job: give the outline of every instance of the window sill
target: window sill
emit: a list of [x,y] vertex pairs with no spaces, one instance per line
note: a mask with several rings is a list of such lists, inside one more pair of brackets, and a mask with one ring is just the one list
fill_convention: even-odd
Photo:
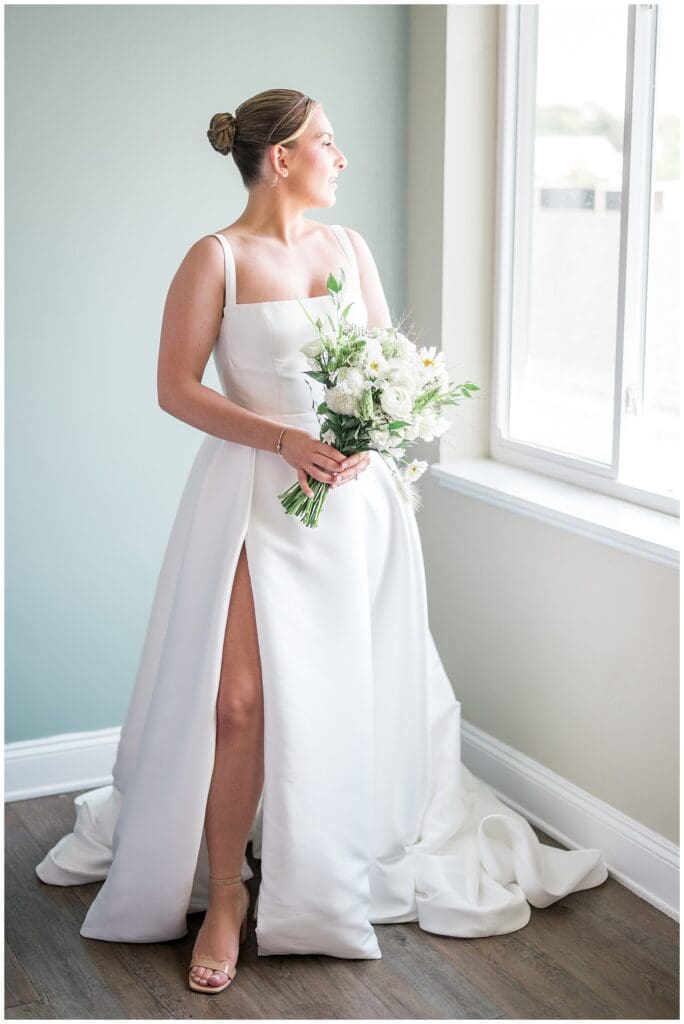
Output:
[[616,548],[671,567],[679,566],[679,518],[632,503],[489,458],[476,458],[433,464],[430,469],[440,485],[472,498],[539,520]]

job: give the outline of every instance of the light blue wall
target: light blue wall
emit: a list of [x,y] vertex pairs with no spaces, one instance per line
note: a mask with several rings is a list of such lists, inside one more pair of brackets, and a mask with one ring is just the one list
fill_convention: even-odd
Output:
[[[205,135],[211,115],[271,86],[297,88],[322,101],[348,162],[333,208],[308,213],[323,222],[347,224],[361,231],[375,255],[391,309],[399,315],[404,306],[408,6],[8,6],[6,12],[6,736],[8,742],[121,724],[135,676],[158,571],[187,471],[204,434],[159,410],[156,397],[156,361],[162,310],[168,286],[185,252],[198,237],[232,223],[247,199],[234,162],[213,152]],[[220,390],[211,361],[204,382]]]

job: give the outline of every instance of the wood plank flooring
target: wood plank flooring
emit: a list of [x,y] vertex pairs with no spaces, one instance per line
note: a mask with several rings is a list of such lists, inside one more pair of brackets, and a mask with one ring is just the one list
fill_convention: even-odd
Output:
[[[544,909],[534,909],[528,926],[510,934],[477,939],[445,937],[421,930],[417,923],[375,926],[383,955],[380,960],[344,960],[320,955],[257,957],[252,914],[261,861],[250,859],[256,877],[248,882],[252,893],[248,939],[242,947],[235,982],[219,995],[195,994],[186,987],[186,971],[203,914],[188,916],[188,934],[180,940],[157,944],[113,943],[83,938],[78,928],[101,883],[70,887],[44,885],[33,870],[50,847],[74,826],[74,793],[6,804],[6,966],[5,1019],[355,1019],[678,1019],[678,925],[611,879],[598,888],[575,893]],[[535,828],[541,840],[553,846],[561,845]]]

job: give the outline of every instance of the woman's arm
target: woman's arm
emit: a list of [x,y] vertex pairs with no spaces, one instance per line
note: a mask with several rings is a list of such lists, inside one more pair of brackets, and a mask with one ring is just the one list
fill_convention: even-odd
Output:
[[274,451],[283,424],[245,409],[200,382],[218,335],[224,302],[225,282],[224,255],[219,240],[206,236],[195,243],[186,254],[170,285],[163,314],[157,373],[158,400],[160,407],[175,417],[205,432],[220,438],[260,449]]
[[357,259],[361,286],[362,296],[368,312],[367,327],[372,328],[384,328],[393,326],[389,310],[376,264],[369,248],[363,237],[356,231],[350,228],[345,228],[351,240]]
[[[224,302],[225,263],[220,241],[206,236],[193,245],[184,258],[171,283],[164,308],[157,371],[158,402],[161,408],[185,422],[219,438],[274,452],[284,424],[245,409],[200,382],[217,338]],[[313,495],[306,476],[337,486],[352,479],[370,463],[365,452],[346,457],[334,447],[320,440],[304,429],[288,425],[282,438],[280,454],[297,472],[299,483],[307,495]]]

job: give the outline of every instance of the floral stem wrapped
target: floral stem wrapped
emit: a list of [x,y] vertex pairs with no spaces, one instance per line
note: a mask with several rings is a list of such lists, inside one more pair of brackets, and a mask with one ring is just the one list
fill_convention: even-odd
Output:
[[[419,496],[414,483],[427,468],[427,463],[414,459],[409,462],[405,454],[408,446],[417,440],[430,441],[442,434],[451,423],[441,410],[480,389],[470,381],[457,386],[450,381],[442,354],[432,348],[419,348],[396,328],[367,328],[347,321],[352,303],[342,309],[341,295],[344,285],[343,270],[339,281],[329,274],[327,287],[335,303],[335,318],[326,313],[327,326],[320,317],[314,321],[304,305],[299,303],[318,334],[301,349],[309,367],[304,373],[318,383],[318,397],[314,399],[314,408],[319,419],[321,440],[334,446],[345,455],[372,450],[377,450],[389,466],[400,491],[413,510],[419,508]],[[287,513],[298,517],[306,526],[316,527],[330,487],[327,483],[307,476],[313,496],[306,495],[298,482],[278,496]]]

